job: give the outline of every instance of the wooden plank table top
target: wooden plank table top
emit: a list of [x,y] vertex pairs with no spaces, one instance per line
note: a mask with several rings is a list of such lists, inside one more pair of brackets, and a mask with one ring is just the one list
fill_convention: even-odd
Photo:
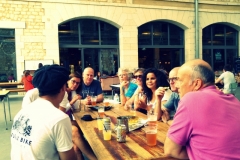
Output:
[[9,94],[9,91],[7,90],[0,90],[0,97],[4,97]]
[[[98,131],[97,122],[96,120],[91,121],[87,121],[81,120],[82,115],[90,114],[94,118],[98,117],[98,112],[92,110],[85,106],[85,111],[82,107],[81,111],[74,112],[74,116],[84,135],[94,152],[98,159],[99,160],[112,160],[119,159],[117,160],[134,159],[140,160],[155,159],[173,160],[176,158],[169,157],[165,157],[163,149],[163,145],[169,126],[162,122],[158,122],[157,145],[152,147],[148,146],[146,143],[146,138],[144,130],[144,127],[133,131],[127,134],[126,141],[125,143],[118,143],[116,137],[116,133],[112,132],[112,136],[110,141],[103,140],[103,136],[102,131]],[[125,111],[119,104],[115,104],[111,110],[105,111],[105,115],[111,118],[111,122],[112,122],[111,126],[112,130],[114,130],[117,119],[115,119],[119,116],[127,116],[133,114],[129,111]],[[139,118],[146,119],[147,116],[139,112],[135,113]],[[100,106],[103,104],[97,104]]]
[[0,85],[0,87],[7,87],[12,86],[23,85],[23,83],[21,82],[1,82]]

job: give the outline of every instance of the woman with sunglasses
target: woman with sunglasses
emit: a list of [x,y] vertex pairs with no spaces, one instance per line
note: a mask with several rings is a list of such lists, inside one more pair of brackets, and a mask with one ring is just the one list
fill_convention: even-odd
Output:
[[138,87],[135,91],[133,96],[128,100],[127,101],[124,106],[124,109],[127,110],[132,107],[132,105],[134,102],[135,96],[138,95],[140,94],[138,93],[143,93],[142,82],[142,76],[144,72],[144,68],[139,68],[134,71],[134,76],[135,82],[138,86]]
[[130,83],[131,78],[131,74],[129,70],[130,69],[123,68],[119,68],[118,70],[118,74],[120,82],[120,94],[121,104],[124,106],[127,100],[129,100],[132,96],[137,88],[137,85],[131,82]]
[[[82,99],[81,95],[80,97],[82,78],[81,80],[81,75],[76,72],[69,75],[69,79],[67,82],[67,87],[66,91],[68,96],[68,98],[64,97],[63,101],[60,104],[59,110],[60,108],[62,111],[66,111],[66,109],[64,108],[71,108],[78,107],[79,103],[77,103],[77,101]],[[83,159],[81,152],[89,159],[94,160],[92,159],[96,159],[96,157],[93,152],[91,148],[88,143],[84,140],[83,134],[77,123],[73,118],[71,109],[69,109],[66,113],[68,114],[71,120],[72,124],[72,140],[74,144],[74,149],[77,154],[78,158],[79,159]],[[66,106],[68,107],[62,107],[60,106]]]
[[[142,77],[143,86],[144,96],[140,97],[141,98],[136,97],[134,101],[134,108],[137,109],[143,109],[146,111],[145,113],[149,110],[154,109],[152,110],[156,113],[158,113],[157,116],[158,121],[160,119],[162,115],[162,111],[161,109],[163,97],[168,95],[167,93],[165,96],[165,88],[166,90],[169,86],[169,83],[168,83],[166,74],[154,68],[148,68],[144,73]],[[149,108],[151,107],[147,105],[147,103],[151,103],[153,108]]]

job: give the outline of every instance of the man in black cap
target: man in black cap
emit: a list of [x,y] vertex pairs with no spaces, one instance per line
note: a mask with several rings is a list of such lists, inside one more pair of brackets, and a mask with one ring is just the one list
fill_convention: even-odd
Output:
[[63,98],[65,93],[66,87],[66,83],[68,79],[69,72],[64,68],[57,65],[52,65],[50,66],[44,66],[39,69],[35,72],[33,82],[34,86],[38,88],[39,92],[39,98],[30,104],[19,111],[15,117],[13,123],[11,137],[11,159],[19,159],[20,157],[23,159],[64,159],[68,160],[77,159],[73,149],[72,137],[71,128],[71,123],[69,117],[64,113],[58,109],[59,105]]

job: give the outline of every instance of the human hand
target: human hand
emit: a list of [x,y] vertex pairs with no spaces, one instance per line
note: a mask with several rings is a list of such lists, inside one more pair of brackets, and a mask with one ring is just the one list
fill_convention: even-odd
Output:
[[122,81],[120,84],[121,87],[125,87],[130,83],[127,81]]
[[160,87],[155,91],[155,95],[158,100],[162,100],[163,97],[165,93],[165,91],[164,87]]
[[87,96],[82,102],[86,105],[90,105],[91,103],[91,96]]

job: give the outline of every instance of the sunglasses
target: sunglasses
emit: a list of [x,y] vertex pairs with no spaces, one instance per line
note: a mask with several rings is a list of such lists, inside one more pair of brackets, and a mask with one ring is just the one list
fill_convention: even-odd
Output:
[[140,78],[142,78],[142,75],[135,75],[134,77],[135,79]]

